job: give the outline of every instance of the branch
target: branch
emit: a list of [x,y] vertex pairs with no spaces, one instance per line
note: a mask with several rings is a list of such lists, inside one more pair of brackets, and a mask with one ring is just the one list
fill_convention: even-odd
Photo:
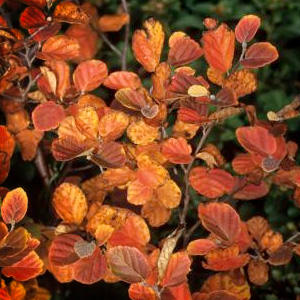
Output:
[[122,54],[119,49],[112,44],[112,43],[107,37],[104,33],[98,30],[98,33],[104,42],[110,47],[112,51],[116,53],[119,57],[122,57]]
[[190,199],[189,188],[189,174],[196,158],[196,156],[203,146],[209,134],[213,127],[213,123],[210,124],[203,128],[202,136],[200,140],[194,153],[194,155],[191,161],[188,165],[187,168],[182,167],[184,171],[185,175],[184,178],[185,186],[185,190],[184,207],[181,215],[180,216],[180,224],[185,224],[186,217],[188,212]]
[[45,187],[48,188],[50,187],[50,173],[45,159],[44,154],[41,148],[39,146],[37,149],[37,153],[34,161],[40,175],[43,181]]
[[[121,60],[122,70],[126,70],[127,68],[127,51],[129,43],[130,25],[130,20],[125,26],[125,32],[124,43]],[[127,1],[125,0],[121,0],[124,13],[129,14],[128,9]]]
[[200,220],[197,220],[195,224],[184,234],[183,239],[183,247],[186,247],[190,239],[190,238],[195,231],[201,224]]

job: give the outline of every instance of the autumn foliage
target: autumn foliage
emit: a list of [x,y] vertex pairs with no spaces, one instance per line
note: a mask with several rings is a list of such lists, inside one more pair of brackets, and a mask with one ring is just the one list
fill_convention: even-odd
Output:
[[[285,120],[299,116],[300,97],[277,112],[270,111],[264,120],[258,119],[254,103],[244,102],[243,97],[255,92],[259,84],[256,69],[267,66],[278,59],[279,54],[275,46],[268,42],[254,40],[263,20],[254,15],[245,15],[232,30],[228,25],[209,18],[203,20],[205,28],[200,39],[179,31],[167,34],[162,23],[152,18],[146,20],[141,29],[134,30],[131,41],[132,53],[144,71],[126,69],[126,52],[119,52],[123,68],[116,70],[97,58],[99,39],[129,27],[130,17],[126,9],[114,15],[101,15],[89,1],[79,6],[78,1],[19,0],[25,8],[19,17],[20,29],[11,28],[4,17],[0,19],[0,51],[1,55],[0,104],[6,123],[0,126],[0,181],[4,186],[0,188],[1,210],[0,234],[1,300],[50,299],[50,292],[38,286],[35,278],[49,272],[61,283],[76,281],[87,285],[103,280],[109,285],[122,280],[128,284],[130,300],[246,300],[251,298],[250,287],[267,283],[271,267],[289,264],[293,255],[300,255],[300,246],[291,238],[285,240],[280,232],[276,232],[265,218],[259,215],[246,220],[241,219],[237,208],[239,201],[254,201],[269,194],[272,185],[294,190],[294,204],[300,206],[300,168],[294,160],[299,146],[286,138],[287,127]],[[4,187],[10,168],[10,161],[17,148],[24,161],[34,161],[38,164],[45,187],[50,193],[49,211],[53,214],[50,224],[36,224],[39,234],[27,227],[24,218],[31,201],[22,187],[10,190]],[[234,132],[241,151],[232,161],[226,161],[215,141],[207,142],[210,132],[235,115],[245,115],[247,121]],[[79,171],[73,177],[63,170],[59,181],[51,180],[51,161],[69,168],[79,163],[83,170],[94,170],[87,176]],[[200,290],[194,290],[189,284],[188,278],[194,271],[195,266],[213,271]],[[174,230],[155,241],[151,232],[171,221]],[[206,70],[196,70],[190,64],[196,60],[202,60]],[[188,213],[198,215],[194,225],[187,222]],[[191,193],[197,194],[197,207],[191,207]],[[108,96],[101,98],[98,91],[105,91]]]

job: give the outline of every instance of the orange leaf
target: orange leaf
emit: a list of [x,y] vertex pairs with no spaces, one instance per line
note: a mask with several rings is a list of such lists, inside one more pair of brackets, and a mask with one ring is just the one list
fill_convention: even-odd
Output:
[[239,154],[234,158],[232,162],[232,166],[235,172],[242,175],[248,174],[254,171],[257,167],[257,166],[253,161],[251,155],[247,154]]
[[75,38],[79,44],[80,45],[79,54],[75,59],[74,57],[72,61],[73,61],[77,63],[92,59],[96,54],[98,50],[99,41],[99,37],[97,33],[93,30],[89,24],[74,24],[69,27],[66,32],[66,35],[72,38]]
[[61,24],[56,22],[52,22],[52,23],[45,24],[48,26],[46,26],[42,29],[38,28],[34,28],[28,29],[29,34],[34,35],[33,38],[35,41],[39,42],[43,42],[47,40],[51,37],[55,36],[59,32],[61,28]]
[[187,251],[189,255],[204,255],[211,251],[212,250],[216,249],[218,247],[216,243],[214,241],[207,239],[198,239],[193,241],[192,241],[188,244]]
[[169,287],[163,290],[163,291],[161,295],[163,300],[192,300],[194,299],[191,294],[189,287],[187,283],[184,283],[177,286]]
[[24,217],[27,211],[28,205],[28,200],[27,196],[25,192],[22,188],[17,188],[7,193],[3,201],[1,208],[1,214],[3,219],[6,224],[13,224],[18,222],[22,220]]
[[169,179],[163,184],[164,185],[158,187],[155,191],[156,196],[157,198],[165,208],[169,209],[176,208],[180,204],[181,198],[181,191],[177,184],[173,180]]
[[250,46],[247,50],[245,54],[245,56],[243,60],[241,60],[241,64],[246,68],[259,68],[267,65],[278,59],[278,52],[276,48],[271,44],[267,42],[259,42],[261,43],[256,43]]
[[135,90],[139,88],[141,88],[142,84],[140,79],[138,75],[132,72],[124,71],[115,71],[117,72],[110,73],[108,77],[104,80],[104,86],[111,89],[118,90],[124,88],[129,88]]
[[191,146],[187,143],[186,139],[180,137],[176,139],[175,138],[171,138],[163,142],[161,151],[164,156],[171,162],[175,164],[187,164],[190,162],[192,158],[191,154],[192,150]]
[[193,188],[199,193],[208,198],[215,198],[220,197],[225,194],[230,192],[233,188],[235,184],[235,180],[233,176],[229,173],[223,170],[219,169],[215,169],[209,170],[204,167],[196,167],[191,170],[189,177],[190,182]]
[[55,129],[59,124],[66,116],[64,109],[61,105],[59,105],[52,101],[47,101],[47,102],[40,104],[33,110],[32,115],[33,124],[34,124],[36,130],[43,131],[47,131],[53,129]]
[[128,14],[124,13],[119,13],[121,14],[109,15],[104,15],[100,17],[99,22],[99,27],[102,32],[116,32],[120,30],[124,25],[129,23],[130,17]]
[[247,15],[240,19],[240,20],[236,26],[235,30],[235,34],[237,41],[241,43],[246,42],[250,42],[254,37],[257,31],[260,26],[261,21],[259,17],[254,15]]
[[234,54],[235,42],[235,37],[234,32],[229,29],[226,24],[222,24],[216,29],[208,31],[203,33],[203,40],[202,38],[203,45],[203,49],[205,58],[209,64],[213,68],[219,70],[224,73],[228,71],[231,67]]
[[239,250],[238,246],[234,245],[229,248],[223,249],[217,249],[210,252],[205,256],[206,260],[206,264],[205,262],[203,262],[203,266],[204,268],[216,271],[227,271],[236,269],[244,266],[248,264],[250,258],[248,254],[239,254]]
[[109,249],[107,253],[107,257],[108,261],[113,273],[121,278],[123,281],[131,283],[136,283],[144,281],[148,277],[150,273],[150,266],[146,256],[136,248],[127,246],[117,246]]
[[73,79],[76,87],[78,91],[84,92],[91,91],[99,87],[103,82],[106,77],[107,77],[108,73],[107,67],[105,63],[99,60],[90,60],[82,62],[78,65],[73,74]]
[[7,277],[12,277],[16,280],[21,281],[26,281],[35,277],[39,275],[43,270],[43,262],[39,257],[34,251],[32,251],[25,257],[20,261],[8,267],[4,267],[2,270],[2,274]]
[[159,63],[164,41],[165,35],[161,23],[151,18],[146,20],[143,25],[146,30],[136,30],[133,35],[132,40],[132,47],[135,57],[140,64],[149,72],[154,72],[156,67]]
[[53,17],[54,21],[60,22],[64,22],[72,24],[82,24],[89,23],[90,19],[90,17],[84,12],[80,6],[70,1],[66,2],[63,2],[58,4],[55,8],[53,13]]
[[163,278],[161,281],[161,285],[164,287],[170,287],[177,286],[187,281],[187,275],[190,271],[191,261],[188,256],[187,253],[183,252],[178,252],[174,254],[173,253],[170,259],[166,270]]
[[58,35],[51,37],[44,43],[42,47],[42,51],[37,53],[37,57],[43,60],[59,59],[66,60],[70,60],[76,58],[80,53],[80,46],[77,40],[73,38],[69,37],[65,35]]
[[233,196],[235,199],[244,200],[251,200],[261,198],[267,195],[269,191],[269,187],[263,180],[261,183],[257,185],[249,183],[244,187],[238,190]]
[[43,136],[43,132],[34,130],[26,129],[16,134],[15,138],[19,145],[23,161],[30,161],[34,159],[36,155],[38,145],[41,140]]
[[157,300],[157,298],[154,290],[150,287],[138,283],[134,283],[132,284],[131,284],[128,291],[130,299],[135,300],[141,300],[139,299],[148,300]]
[[269,268],[268,264],[262,261],[258,260],[251,260],[248,266],[247,272],[249,277],[250,282],[258,286],[262,286],[263,285],[268,281],[269,277]]
[[0,152],[6,154],[9,158],[12,156],[15,146],[15,142],[12,136],[5,126],[1,125],[0,126]]
[[206,204],[200,204],[198,208],[198,215],[201,221],[204,228],[205,228],[220,239],[224,245],[229,246],[235,243],[238,237],[241,230],[241,221],[239,216],[237,212],[230,205],[223,203],[210,203]]
[[55,209],[61,219],[62,218],[67,223],[80,225],[83,220],[87,212],[87,201],[85,196],[80,188],[70,183],[63,183],[58,187],[56,188],[54,192],[52,201]]
[[177,38],[176,36],[179,32],[174,32],[171,36],[169,40],[170,49],[169,51],[168,58],[168,62],[173,66],[179,66],[183,65],[188,64],[197,59],[201,56],[203,55],[203,51],[199,44],[188,36],[183,33],[183,35],[180,34],[180,37]]
[[147,225],[145,221],[141,217],[136,215],[128,216],[128,217],[122,227],[115,231],[112,235],[109,240],[109,246],[130,246],[135,247],[140,249],[148,244],[150,240],[150,233]]

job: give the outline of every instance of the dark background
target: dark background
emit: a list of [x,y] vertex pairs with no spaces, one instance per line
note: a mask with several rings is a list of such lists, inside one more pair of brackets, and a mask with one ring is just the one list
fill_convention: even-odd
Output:
[[[300,1],[294,0],[254,0],[250,1],[234,0],[215,1],[177,0],[153,0],[147,1],[129,0],[128,4],[131,12],[131,30],[141,27],[142,22],[149,17],[154,17],[163,23],[167,36],[173,31],[179,30],[187,33],[199,41],[203,28],[202,22],[205,17],[213,17],[225,22],[233,28],[241,17],[246,14],[256,14],[262,18],[262,26],[256,37],[259,41],[269,41],[278,48],[280,56],[276,62],[258,71],[259,85],[257,92],[241,100],[248,104],[254,104],[257,108],[260,118],[266,119],[266,113],[270,110],[277,111],[292,100],[300,91]],[[238,203],[237,207],[244,221],[255,215],[264,215],[271,223],[273,228],[281,232],[287,238],[300,228],[300,210],[292,203],[290,191],[281,190],[277,187],[273,187],[269,195],[263,199],[247,202]],[[17,152],[13,157],[10,175],[4,185],[11,188],[22,186],[28,192],[30,199],[29,215],[37,222],[53,226],[53,217],[50,206],[51,191],[47,191],[43,186],[34,163],[22,161]],[[40,285],[47,287],[51,291],[53,300],[102,299],[128,299],[127,292],[128,286],[122,283],[108,284],[101,282],[90,286],[74,283],[59,285],[48,272],[47,274],[39,278]],[[251,287],[252,299],[277,300],[286,300],[295,299],[295,295],[300,293],[300,259],[294,258],[288,266],[272,268],[269,282],[262,287]],[[233,117],[220,126],[214,129],[208,140],[218,146],[228,161],[232,160],[235,155],[241,150],[236,141],[234,132],[237,127],[247,124],[244,117]],[[198,291],[204,280],[210,273],[199,266],[200,262],[196,260],[193,266],[194,272],[190,276],[191,287],[193,291]],[[104,60],[108,64],[109,70],[120,69],[119,59],[103,44],[97,58]],[[114,13],[120,9],[120,2],[116,0],[90,1],[99,7],[99,14]],[[300,118],[288,121],[289,130],[287,138],[300,143]],[[167,226],[154,230],[153,243],[166,235],[176,226],[177,214],[175,210],[172,220]],[[196,220],[196,208],[199,202],[199,196],[192,194],[192,209],[187,221],[191,224]],[[123,44],[124,30],[117,33],[108,35],[115,45],[121,49]],[[128,55],[128,69],[137,72],[143,76],[143,72],[130,53]],[[54,163],[49,156],[49,162],[52,168],[56,168],[57,176],[54,180],[54,185],[59,181],[64,165]],[[201,62],[197,62],[192,65],[197,68],[198,74],[205,74],[205,67]],[[101,95],[108,100],[108,95],[101,91]],[[203,233],[199,229],[195,236],[199,236]],[[144,79],[145,86],[149,81],[149,77]],[[12,18],[17,20],[15,11]],[[5,120],[1,116],[1,124]]]

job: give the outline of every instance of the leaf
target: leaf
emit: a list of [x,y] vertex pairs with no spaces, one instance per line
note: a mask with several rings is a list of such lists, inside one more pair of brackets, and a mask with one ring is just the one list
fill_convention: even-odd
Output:
[[90,22],[90,17],[83,10],[80,6],[70,1],[66,1],[68,2],[63,2],[58,4],[55,8],[53,13],[53,17],[54,21],[59,22],[64,22],[72,24],[85,24]]
[[188,64],[197,59],[203,55],[203,51],[199,44],[188,36],[181,32],[174,32],[171,36],[169,40],[169,44],[170,48],[168,55],[168,62],[173,66],[179,66]]
[[209,92],[204,86],[200,85],[193,85],[189,87],[187,93],[188,91],[188,95],[192,97],[199,97],[208,96],[209,94]]
[[240,63],[246,68],[251,68],[253,69],[262,67],[267,65],[278,59],[279,54],[275,46],[267,42],[259,42],[261,43],[256,43],[250,46],[246,51],[244,59],[242,59]]
[[109,141],[109,142],[104,143],[93,151],[92,155],[90,157],[91,161],[100,166],[102,166],[106,168],[118,168],[123,167],[126,161],[126,156],[124,148],[122,144],[113,141]]
[[210,270],[219,271],[227,271],[236,269],[244,266],[248,264],[250,258],[248,254],[239,254],[239,249],[237,245],[235,245],[225,249],[220,248],[212,251],[208,253],[205,257],[206,258],[206,262],[207,263],[203,262],[203,267]]
[[230,117],[237,115],[243,112],[244,110],[243,108],[239,107],[225,107],[225,108],[218,110],[209,115],[209,120],[214,121],[221,121],[225,120]]
[[220,107],[227,107],[239,105],[236,93],[231,89],[226,87],[223,87],[215,96],[215,100],[212,101],[212,105],[213,104]]
[[5,153],[9,158],[12,156],[15,146],[15,142],[12,135],[11,135],[6,126],[0,125],[0,151],[1,153]]
[[243,70],[238,70],[229,75],[223,82],[224,87],[226,87],[234,91],[237,97],[242,97],[253,92],[257,90],[257,85],[258,85],[256,76],[251,70],[247,69],[241,69]]
[[192,159],[191,153],[192,151],[192,147],[187,143],[186,139],[185,139],[181,137],[177,138],[170,138],[162,143],[161,153],[171,162],[175,164],[188,164]]
[[80,188],[70,183],[63,183],[56,188],[54,192],[52,201],[55,209],[60,218],[67,222],[71,224],[75,224],[80,225],[84,218],[87,212],[87,201],[85,196]]
[[107,141],[111,141],[120,138],[124,133],[126,129],[129,124],[129,117],[124,113],[120,111],[112,110],[111,110],[107,113],[100,119],[98,129],[99,134],[103,140]]
[[51,146],[51,150],[53,155],[56,160],[61,161],[66,161],[82,156],[86,156],[90,155],[92,151],[95,147],[95,142],[87,139],[83,140],[78,139],[72,136],[64,136],[64,137],[56,139],[54,139]]
[[261,21],[259,17],[255,15],[247,15],[240,19],[240,20],[236,26],[235,30],[235,34],[237,41],[241,43],[246,42],[250,42],[254,37],[259,27],[260,27]]
[[112,248],[108,250],[107,254],[107,258],[112,271],[115,275],[120,277],[123,281],[131,283],[136,283],[144,281],[148,277],[150,273],[150,266],[145,255],[136,248],[127,246],[118,246]]
[[213,250],[218,248],[218,245],[213,241],[209,239],[199,239],[192,241],[188,244],[187,251],[189,255],[205,255],[209,252]]
[[188,256],[187,253],[183,252],[179,252],[172,255],[169,261],[167,269],[161,282],[162,287],[168,287],[177,286],[187,281],[187,275],[190,271],[191,261]]
[[89,256],[79,260],[79,261],[75,263],[74,268],[74,278],[75,280],[84,284],[92,284],[101,280],[105,275],[107,271],[107,265],[105,257],[101,252],[100,248],[96,248],[92,255]]
[[150,232],[148,227],[144,219],[137,215],[129,215],[124,223],[121,228],[115,230],[109,240],[109,246],[128,246],[135,247],[140,249],[148,244],[150,240]]
[[96,138],[97,138],[99,123],[99,118],[97,114],[97,112],[95,108],[91,106],[85,106],[83,107],[78,109],[75,115],[75,123],[78,130],[84,135],[92,140]]
[[162,203],[164,207],[168,209],[172,209],[178,207],[180,203],[182,194],[180,189],[178,185],[173,180],[169,179],[164,183],[164,184],[156,189],[155,192],[156,195],[158,200]]
[[132,284],[131,284],[128,291],[130,299],[135,300],[141,300],[139,299],[148,300],[157,300],[157,298],[154,290],[150,287],[138,283],[134,283]]
[[66,35],[72,38],[76,39],[79,44],[80,48],[79,51],[79,55],[71,60],[77,63],[79,63],[94,58],[98,50],[99,42],[99,37],[98,35],[92,28],[89,24],[74,24],[69,27],[66,32]]
[[34,28],[28,29],[29,34],[33,36],[33,40],[37,41],[38,42],[43,42],[54,36],[58,34],[61,28],[61,24],[56,22],[51,22],[53,23],[47,23],[45,27],[43,29],[39,28]]
[[165,240],[163,244],[162,249],[157,260],[158,281],[160,282],[163,278],[165,274],[170,260],[173,252],[176,246],[178,241],[182,234],[184,230],[185,229],[181,228],[173,231]]
[[80,53],[80,46],[77,40],[73,38],[69,37],[65,35],[58,35],[51,37],[44,43],[42,47],[42,51],[37,53],[37,56],[39,59],[46,60],[56,59],[69,60],[76,58]]
[[40,104],[33,110],[32,114],[32,118],[35,129],[41,131],[46,131],[57,128],[59,124],[66,116],[64,109],[61,105],[59,105],[52,101],[47,101],[47,102]]
[[39,257],[34,251],[32,251],[25,257],[20,261],[8,267],[4,267],[2,270],[2,274],[7,277],[12,277],[16,280],[21,281],[26,281],[33,278],[37,276],[42,272],[43,268],[43,262]]
[[42,27],[47,24],[46,17],[44,14],[38,7],[34,6],[29,6],[21,13],[20,18],[20,26],[26,29],[38,28]]
[[241,221],[239,216],[237,212],[230,205],[223,203],[209,203],[207,204],[200,204],[198,208],[198,216],[202,223],[203,227],[219,238],[226,246],[230,246],[236,242],[238,237],[241,230]]
[[258,260],[254,260],[252,259],[248,265],[247,271],[249,278],[250,282],[258,286],[262,286],[263,285],[268,281],[269,277],[269,268],[268,264],[262,261]]
[[80,259],[78,255],[75,251],[75,244],[79,241],[83,241],[83,240],[80,236],[73,234],[62,234],[54,238],[49,249],[49,259],[52,265],[57,266],[64,266],[72,264]]
[[103,84],[108,88],[112,89],[117,90],[125,88],[129,88],[134,90],[138,89],[142,87],[142,85],[141,81],[139,77],[136,73],[125,71],[117,71],[109,74],[107,78],[106,77]]
[[131,122],[127,128],[127,135],[130,140],[135,144],[140,145],[145,145],[149,144],[155,140],[159,138],[159,131],[157,127],[150,126],[145,123],[144,120],[140,119],[135,121]]
[[189,180],[193,188],[199,193],[209,198],[216,198],[220,197],[229,192],[233,189],[235,184],[235,180],[233,176],[229,173],[223,170],[214,168],[216,169],[209,170],[204,167],[197,167],[192,169],[189,175]]
[[231,67],[234,54],[235,42],[235,37],[234,32],[229,29],[226,24],[222,24],[216,29],[207,31],[203,33],[203,37],[202,39],[204,55],[206,60],[212,68],[216,69],[224,73],[228,71]]
[[145,30],[136,30],[133,35],[132,40],[132,47],[135,57],[140,64],[149,72],[154,72],[156,67],[159,63],[164,41],[165,35],[161,23],[157,21],[152,18],[150,18],[143,23]]
[[269,193],[269,187],[263,180],[261,183],[257,185],[249,183],[244,187],[235,192],[233,196],[234,199],[245,200],[251,200],[261,198],[265,196]]
[[275,137],[270,133],[268,129],[258,126],[249,126],[247,127],[241,127],[236,130],[236,135],[239,142],[246,150],[253,154],[257,154],[263,156],[271,155],[275,152],[277,147],[277,143]]
[[63,60],[49,60],[51,61],[46,61],[45,64],[55,75],[57,81],[56,88],[55,90],[54,88],[54,94],[61,99],[64,97],[70,87],[70,70],[68,64]]
[[102,32],[118,32],[124,25],[129,23],[130,19],[130,15],[125,13],[119,13],[121,14],[107,15],[102,15],[99,20],[99,27]]
[[3,219],[6,224],[14,224],[22,220],[24,217],[27,211],[28,205],[28,199],[25,191],[21,188],[17,188],[7,193],[2,203],[1,208],[1,215]]
[[76,87],[78,91],[80,91],[83,93],[94,90],[95,89],[99,87],[103,82],[106,77],[107,77],[108,73],[107,67],[105,63],[99,60],[89,60],[80,63],[75,70],[73,74],[73,79]]

